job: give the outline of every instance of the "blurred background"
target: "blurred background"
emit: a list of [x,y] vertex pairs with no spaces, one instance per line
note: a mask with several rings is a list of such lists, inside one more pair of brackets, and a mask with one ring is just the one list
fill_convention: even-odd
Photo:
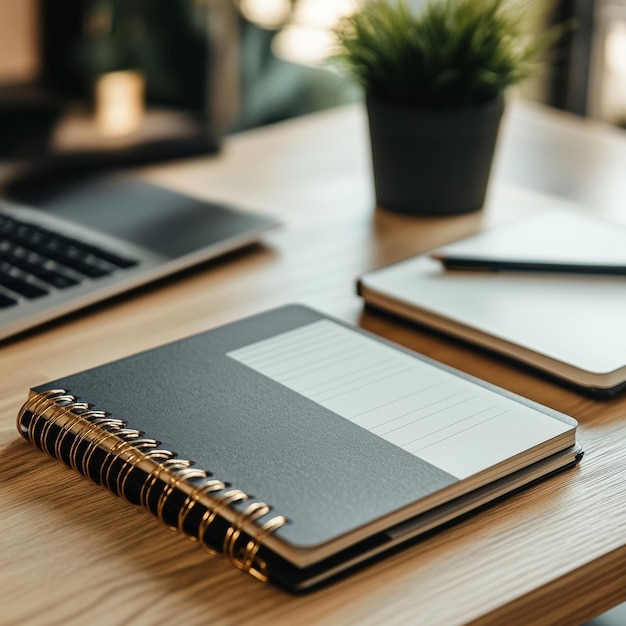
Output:
[[[360,97],[359,91],[340,76],[328,59],[332,51],[331,29],[340,17],[356,10],[357,0],[0,0],[0,182],[14,179],[24,168],[51,172],[56,179],[60,172],[133,164],[218,150],[223,135],[352,101]],[[557,0],[545,24],[537,24],[538,31],[550,23],[573,19],[576,24],[552,52],[543,73],[525,87],[521,95],[570,112],[626,128],[626,0]],[[626,623],[626,605],[595,621],[599,625]],[[417,8],[426,0],[412,0]]]
[[342,103],[355,96],[336,74],[319,66],[325,54],[324,39],[336,17],[350,9],[350,3],[338,1],[293,2],[286,0],[39,0],[0,0],[0,157],[56,155],[104,153],[126,159],[167,157],[214,149],[223,134]]
[[[86,166],[114,160],[130,163],[215,150],[223,134],[268,123],[357,99],[358,91],[339,76],[328,57],[332,50],[331,29],[339,18],[355,9],[357,0],[0,0],[0,159],[25,158],[74,158],[74,166]],[[557,0],[550,22],[575,18],[577,25],[559,44],[542,75],[524,90],[524,97],[621,126],[626,122],[626,0]]]

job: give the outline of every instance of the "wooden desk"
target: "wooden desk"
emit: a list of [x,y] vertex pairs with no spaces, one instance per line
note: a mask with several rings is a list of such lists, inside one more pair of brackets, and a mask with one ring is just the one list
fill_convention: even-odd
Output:
[[[356,276],[368,269],[400,259],[543,206],[585,204],[596,212],[626,221],[626,137],[618,131],[578,121],[534,106],[517,104],[509,108],[487,206],[481,213],[444,219],[413,219],[374,210],[364,113],[356,106],[245,133],[229,140],[219,158],[202,158],[146,170],[145,177],[199,196],[229,200],[281,216],[285,226],[267,236],[263,245],[101,306],[0,347],[0,623],[196,623],[451,624],[476,620],[482,623],[580,623],[626,599],[626,396],[607,402],[593,401],[489,355],[363,309],[354,289]],[[316,592],[298,597],[259,583],[162,528],[154,520],[80,478],[20,440],[13,421],[30,386],[291,301],[307,303],[578,418],[586,455],[580,466]]]

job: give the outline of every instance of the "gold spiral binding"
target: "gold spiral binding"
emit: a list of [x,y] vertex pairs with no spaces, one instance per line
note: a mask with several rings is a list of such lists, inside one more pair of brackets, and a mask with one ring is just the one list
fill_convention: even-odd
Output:
[[243,512],[239,514],[236,521],[228,528],[224,537],[223,546],[223,552],[230,560],[234,565],[240,569],[246,570],[248,565],[244,559],[239,558],[236,552],[236,545],[241,533],[243,524],[248,520],[253,521],[269,513],[270,507],[266,504],[262,502],[252,502]]
[[[95,436],[91,440],[83,456],[83,460],[81,466],[81,472],[84,476],[89,477],[89,469],[91,466],[92,456],[99,447],[99,444],[102,439],[102,433],[109,433],[105,428],[114,429],[122,424],[121,420],[117,420],[112,418],[107,417],[102,419],[99,418],[93,421],[100,427],[97,431],[96,429]],[[98,484],[102,484],[101,480]]]
[[132,458],[127,460],[125,466],[122,470],[124,474],[122,479],[122,473],[118,474],[117,480],[118,492],[124,499],[129,500],[125,497],[126,489],[126,484],[129,477],[136,466],[145,457],[144,449],[153,449],[159,444],[156,440],[145,438],[142,438],[133,440],[133,447],[137,449],[138,453],[133,455]]
[[84,418],[85,423],[81,425],[81,429],[77,433],[70,447],[69,453],[70,467],[79,472],[77,455],[80,444],[87,440],[90,432],[95,432],[95,429],[98,428],[97,424],[94,424],[93,420],[98,419],[102,416],[104,416],[104,413],[99,411],[90,411],[88,410],[80,416]]
[[268,574],[268,570],[266,562],[258,558],[258,553],[262,545],[262,537],[269,535],[288,523],[288,519],[281,514],[270,519],[261,526],[261,536],[256,539],[250,539],[244,550],[243,556],[243,560],[245,564],[244,570],[248,573],[262,582],[267,582],[269,578]]
[[[166,468],[168,463],[174,460],[174,453],[170,451],[162,451],[168,453],[162,461],[153,468],[144,482],[141,488],[139,500],[141,505],[146,509],[150,511],[150,496],[153,488],[158,481],[161,474]],[[152,450],[145,455],[155,460],[157,450]]]
[[233,489],[226,492],[215,497],[215,500],[211,507],[207,507],[200,521],[198,528],[198,539],[205,550],[211,554],[220,554],[220,552],[208,545],[205,539],[207,533],[212,525],[218,517],[218,514],[227,506],[242,501],[246,500],[250,497],[242,491],[237,489]]
[[58,459],[62,459],[62,446],[66,436],[70,433],[73,426],[81,423],[80,412],[89,408],[86,403],[73,402],[75,403],[70,403],[63,407],[63,416],[69,416],[66,422],[60,426],[61,431],[54,441],[54,451],[53,456]]
[[[267,564],[258,555],[264,538],[289,522],[280,514],[260,523],[270,513],[273,507],[263,502],[253,501],[240,512],[232,506],[253,499],[241,489],[230,489],[229,484],[212,477],[210,472],[193,466],[193,461],[178,458],[175,452],[162,448],[158,441],[145,436],[141,431],[128,427],[126,422],[94,408],[63,389],[54,389],[43,392],[32,392],[18,414],[18,429],[25,438],[52,457],[62,461],[71,468],[130,502],[127,493],[129,477],[140,464],[145,475],[135,502],[150,512],[166,527],[180,532],[191,540],[198,541],[208,553],[225,555],[234,566],[264,582],[268,580]],[[221,541],[221,551],[209,543],[212,528],[217,520],[226,521],[224,513],[228,508],[234,521],[229,523]],[[202,513],[194,534],[185,526],[191,511],[198,506]],[[172,504],[173,495],[182,492],[186,497],[181,505]],[[94,456],[97,450],[104,452],[104,458],[94,468]],[[123,462],[121,469],[112,469],[120,458]],[[57,431],[52,442],[48,441],[53,430]],[[160,491],[153,496],[153,492],[158,484]],[[29,419],[26,425],[22,421],[27,414]],[[175,519],[177,523],[170,523],[167,519]],[[257,529],[251,534],[250,530],[253,526]],[[87,446],[80,452],[83,443]]]
[[129,502],[131,501],[126,496],[126,485],[128,478],[139,462],[143,460],[143,453],[139,450],[133,450],[125,461],[124,467],[122,469],[117,475],[115,480],[116,488],[115,493],[123,499]]
[[46,413],[53,407],[45,406],[41,414],[41,420],[45,421],[39,436],[39,448],[54,458],[54,453],[49,448],[47,442],[48,435],[53,426],[69,413],[72,403],[68,401],[68,403],[61,405],[61,409],[50,419],[46,418]]
[[106,487],[111,491],[114,491],[110,481],[112,468],[116,461],[122,456],[125,451],[132,451],[132,446],[127,441],[120,439],[115,435],[105,431],[98,436],[98,447],[101,447],[106,440],[112,438],[113,444],[107,453],[100,468],[100,484]]
[[221,481],[214,479],[195,487],[193,491],[188,495],[179,512],[177,523],[177,529],[191,540],[198,540],[199,537],[187,534],[184,528],[184,525],[189,514],[194,507],[198,502],[202,494],[207,494],[225,489],[226,485]]
[[173,531],[178,531],[178,525],[168,524],[164,518],[164,511],[169,498],[179,487],[181,482],[185,480],[196,479],[202,479],[207,477],[207,473],[203,470],[186,466],[178,471],[175,478],[172,482],[168,483],[159,496],[157,504],[157,517],[167,528]]
[[[29,440],[36,444],[35,441],[35,428],[41,418],[46,406],[48,395],[57,398],[58,401],[70,401],[74,399],[73,396],[65,395],[64,390],[52,390],[46,395],[34,396],[28,400],[25,406],[22,410],[33,413],[33,417],[30,421],[28,427],[28,436]],[[21,428],[19,428],[19,415],[18,417],[18,427],[21,433]],[[39,446],[43,451],[43,446]]]

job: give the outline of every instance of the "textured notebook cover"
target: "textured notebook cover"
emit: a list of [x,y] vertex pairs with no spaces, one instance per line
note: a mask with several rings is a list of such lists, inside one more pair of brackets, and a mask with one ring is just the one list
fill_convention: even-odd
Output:
[[59,387],[128,423],[129,427],[141,430],[195,465],[272,506],[272,513],[283,515],[290,521],[274,534],[294,547],[314,547],[412,503],[427,494],[458,481],[454,477],[266,377],[226,356],[228,352],[326,317],[301,306],[287,306],[35,388],[39,392]]

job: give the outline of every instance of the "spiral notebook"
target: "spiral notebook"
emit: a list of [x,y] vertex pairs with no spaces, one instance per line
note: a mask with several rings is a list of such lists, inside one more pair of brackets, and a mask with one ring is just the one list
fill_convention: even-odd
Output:
[[292,590],[305,590],[392,548],[531,483],[577,463],[581,455],[574,419],[443,366],[373,335],[305,307],[292,304],[102,366],[34,387],[18,416],[18,431],[37,447],[114,494],[145,509],[161,523],[226,556],[233,565],[263,581],[270,580]]

